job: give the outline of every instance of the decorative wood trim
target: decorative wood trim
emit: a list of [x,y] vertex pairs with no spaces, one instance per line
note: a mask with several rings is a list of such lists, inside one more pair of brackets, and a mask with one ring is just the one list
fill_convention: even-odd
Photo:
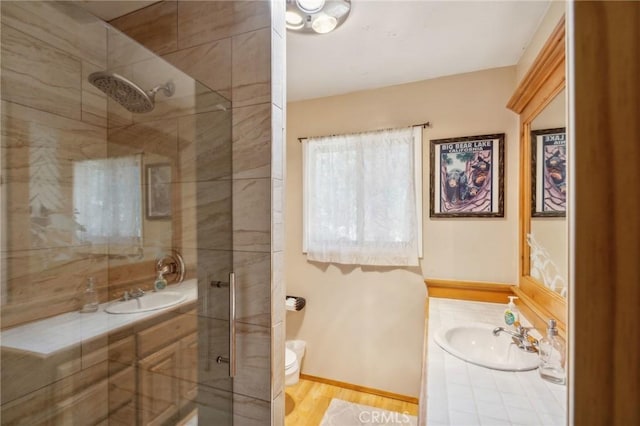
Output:
[[565,37],[565,20],[563,16],[536,58],[536,59],[508,102],[507,107],[520,115],[520,160],[519,175],[520,179],[519,194],[519,286],[513,288],[513,292],[520,298],[517,303],[524,316],[543,334],[546,334],[546,324],[551,317],[557,320],[560,336],[566,337],[567,311],[567,300],[530,276],[530,250],[526,237],[531,231],[531,143],[531,122],[566,86]]
[[522,114],[525,108],[534,98],[538,94],[539,90],[553,74],[555,70],[561,67],[564,70],[564,66],[560,66],[565,62],[565,18],[563,16],[545,44],[542,48],[528,72],[525,75],[514,93],[508,102],[507,107],[518,114]]
[[[563,339],[567,339],[566,326],[566,320],[562,320],[548,310],[546,305],[539,303],[520,287],[514,286],[512,290],[518,298],[515,303],[522,314],[533,326],[541,335],[546,335],[546,331],[548,320],[552,318],[556,319],[560,335]],[[536,288],[539,287],[539,284],[535,284]]]
[[[640,377],[638,315],[640,303],[640,199],[636,182],[640,182],[640,169],[636,166],[622,166],[640,157],[640,2],[577,1],[572,3],[574,32],[571,36],[574,60],[571,68],[573,124],[572,151],[575,160],[569,170],[574,197],[574,227],[570,230],[573,243],[575,268],[570,295],[572,300],[570,385],[574,394],[570,402],[569,425],[640,425]],[[594,171],[603,164],[617,165],[606,178],[594,178]]]
[[300,373],[300,378],[306,380],[318,382],[347,389],[370,394],[384,397],[414,404],[418,404],[419,402],[418,398],[394,393],[382,390],[362,386],[339,381]]
[[484,282],[458,281],[454,280],[428,279],[424,279],[425,283],[427,287],[428,297],[445,298],[474,301],[500,303],[506,303],[508,300],[507,296],[513,295],[511,284]]

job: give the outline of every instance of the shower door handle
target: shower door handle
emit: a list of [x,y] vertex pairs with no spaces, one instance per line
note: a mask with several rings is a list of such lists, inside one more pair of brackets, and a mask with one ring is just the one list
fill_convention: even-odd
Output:
[[235,276],[235,272],[230,272],[229,275],[229,347],[229,376],[233,378],[236,374],[236,297]]
[[229,286],[229,357],[218,356],[216,360],[217,364],[224,363],[229,363],[229,375],[232,379],[236,374],[236,297],[235,276],[235,272],[229,272],[229,282],[227,283],[219,281],[212,281],[209,285],[220,288]]

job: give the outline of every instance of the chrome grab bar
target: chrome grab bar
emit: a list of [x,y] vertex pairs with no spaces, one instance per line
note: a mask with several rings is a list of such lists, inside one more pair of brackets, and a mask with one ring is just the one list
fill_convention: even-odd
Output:
[[235,272],[230,272],[229,277],[230,286],[229,293],[229,302],[230,318],[229,339],[230,340],[229,347],[230,347],[229,354],[230,358],[229,375],[233,378],[236,374],[236,297],[235,276]]
[[231,272],[229,275],[229,284],[218,281],[211,282],[211,286],[222,287],[229,286],[229,357],[218,356],[216,359],[217,364],[224,363],[229,363],[229,375],[232,379],[236,374],[236,296],[235,277],[235,273]]

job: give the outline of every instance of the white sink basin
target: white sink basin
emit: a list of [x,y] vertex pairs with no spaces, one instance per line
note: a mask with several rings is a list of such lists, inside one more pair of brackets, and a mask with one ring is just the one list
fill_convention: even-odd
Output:
[[110,304],[105,308],[105,312],[113,314],[129,314],[149,311],[162,309],[170,307],[180,303],[186,300],[186,295],[178,292],[170,291],[161,291],[159,292],[149,292],[138,298],[132,299],[125,301],[117,301]]
[[448,328],[439,330],[434,337],[437,344],[451,354],[463,360],[474,364],[492,369],[507,371],[523,371],[532,370],[538,367],[538,353],[528,353],[518,348],[513,342],[510,335],[501,332],[497,337],[493,335],[492,330],[496,327],[493,325],[480,323],[471,325]]

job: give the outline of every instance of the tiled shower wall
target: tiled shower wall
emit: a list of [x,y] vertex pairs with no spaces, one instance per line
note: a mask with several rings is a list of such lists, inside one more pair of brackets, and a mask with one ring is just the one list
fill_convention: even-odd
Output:
[[234,418],[242,424],[264,425],[269,423],[280,425],[284,423],[284,322],[283,243],[284,131],[285,83],[284,74],[285,56],[284,1],[169,1],[160,2],[115,20],[110,23],[187,73],[232,101],[233,266],[238,288],[237,304],[238,318],[238,373],[233,382]]
[[70,8],[62,4],[2,1],[2,145],[1,149],[2,169],[2,324],[2,328],[78,309],[85,279],[91,274],[96,280],[101,301],[107,301],[107,245],[89,248],[74,237],[78,224],[74,221],[73,202],[73,162],[103,158],[107,155],[106,96],[89,84],[86,78],[89,73],[106,67],[107,32],[103,26],[94,22],[80,22],[69,15]]

